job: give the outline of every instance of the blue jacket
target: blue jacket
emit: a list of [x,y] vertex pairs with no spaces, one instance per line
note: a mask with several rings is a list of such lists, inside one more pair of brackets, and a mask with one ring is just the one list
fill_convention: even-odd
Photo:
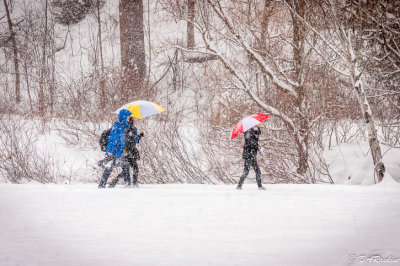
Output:
[[124,148],[125,146],[125,134],[124,130],[128,128],[129,126],[127,120],[127,118],[132,114],[129,110],[124,109],[120,111],[119,116],[119,121],[115,123],[114,124],[111,132],[109,137],[108,144],[106,150],[106,154],[110,153],[116,157],[122,157]]

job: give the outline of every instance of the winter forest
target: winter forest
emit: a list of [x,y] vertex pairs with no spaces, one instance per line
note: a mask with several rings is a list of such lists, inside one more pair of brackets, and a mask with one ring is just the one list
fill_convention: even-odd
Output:
[[[100,155],[80,155],[98,148],[98,137],[116,118],[113,111],[127,102],[141,99],[155,101],[167,109],[166,113],[140,122],[139,128],[147,133],[140,147],[143,156],[141,181],[145,183],[235,183],[241,169],[241,142],[228,140],[231,129],[243,116],[255,113],[266,113],[272,116],[263,126],[264,133],[260,141],[266,150],[259,158],[264,180],[273,183],[342,183],[350,181],[335,177],[326,158],[329,151],[341,144],[352,144],[369,164],[365,177],[344,176],[355,184],[379,182],[393,168],[392,176],[400,169],[399,160],[393,161],[400,144],[399,118],[400,114],[400,64],[400,7],[396,1],[383,1],[376,3],[368,1],[156,1],[52,0],[42,1],[4,0],[1,14],[1,141],[2,154],[0,173],[8,182],[19,183],[24,179],[42,182],[56,182],[76,179],[76,173],[62,165],[77,158],[86,163],[78,166],[89,171],[80,179],[93,182],[100,175],[94,171],[91,158],[99,159]],[[43,148],[43,144],[57,143],[62,138],[66,150]],[[65,158],[59,159],[57,154],[62,152]],[[42,147],[31,145],[39,141]]]
[[[0,7],[0,184],[0,212],[9,213],[15,220],[0,216],[0,226],[11,229],[0,245],[2,250],[10,240],[17,248],[0,251],[0,265],[16,265],[187,265],[268,265],[267,260],[256,258],[246,248],[242,257],[229,248],[230,235],[240,223],[251,225],[260,218],[259,209],[269,208],[256,223],[261,232],[251,228],[243,229],[259,254],[269,256],[272,265],[347,265],[353,252],[356,256],[353,262],[363,262],[360,254],[372,254],[400,260],[399,224],[400,140],[400,2],[395,0],[66,0],[1,0]],[[96,190],[104,170],[97,163],[106,156],[99,146],[99,137],[119,119],[116,110],[125,104],[137,100],[154,102],[165,108],[165,112],[135,121],[137,130],[144,134],[136,148],[140,154],[138,178],[139,190],[120,190],[122,180],[113,192],[101,194]],[[134,240],[123,234],[119,243],[139,245],[145,255],[138,255],[133,262],[128,256],[115,257],[103,253],[99,243],[107,243],[112,237],[111,232],[101,239],[97,237],[113,222],[105,216],[99,225],[95,219],[97,203],[119,219],[132,219],[146,224],[152,220],[151,210],[164,218],[164,224],[152,224],[153,233],[136,228],[140,240]],[[270,116],[260,126],[259,149],[257,159],[266,192],[255,191],[256,175],[251,167],[243,191],[234,190],[243,172],[242,152],[246,141],[242,135],[230,140],[233,127],[245,117],[256,113]],[[66,251],[51,245],[63,226],[51,229],[37,217],[49,214],[38,206],[43,205],[57,210],[58,194],[80,213],[90,213],[86,218],[72,222],[72,235],[60,234]],[[14,222],[22,218],[16,212],[21,198],[29,201],[39,192],[44,198],[24,208],[29,221],[37,221],[29,231],[47,253],[37,253],[14,239],[21,234]],[[69,248],[78,236],[86,245],[94,245],[92,252],[77,264],[75,259],[84,253],[77,247]],[[130,197],[142,204],[139,216],[119,211],[118,204],[128,208]],[[271,234],[270,229],[281,225],[279,232],[297,231],[289,239]],[[214,239],[215,251],[226,255],[205,258],[201,254],[213,251],[205,244]],[[275,250],[279,255],[283,249],[298,259],[264,253],[276,242]],[[89,229],[90,237],[78,228],[81,223],[97,224],[99,230]],[[322,232],[326,226],[347,236],[333,238]],[[282,208],[289,210],[280,221],[266,221],[269,214],[280,216]],[[344,214],[369,209],[373,210],[351,220]],[[308,251],[324,255],[314,258],[314,264],[306,263]],[[148,242],[157,241],[157,232],[167,239],[146,249]],[[309,243],[324,242],[330,251],[317,249]],[[185,220],[196,219],[191,226],[178,219],[183,208]],[[65,212],[55,213],[55,221],[65,222]],[[207,229],[203,214],[217,226]],[[46,239],[34,237],[43,230],[51,234]],[[305,240],[306,244],[300,249],[288,244]],[[152,205],[160,192],[166,202]],[[287,205],[286,196],[297,197],[298,202]],[[168,242],[176,244],[176,251],[165,248]],[[198,246],[186,239],[190,231]],[[28,253],[29,259],[8,257]],[[168,260],[156,260],[156,250]],[[122,172],[116,168],[108,180]],[[235,206],[244,214],[236,217]],[[167,230],[178,233],[170,239]],[[313,212],[300,210],[310,205]],[[247,210],[241,203],[255,206]],[[305,222],[308,218],[317,222],[311,224]],[[324,217],[333,218],[325,225]],[[202,196],[213,202],[207,205]],[[385,218],[376,221],[374,214]],[[377,230],[375,235],[368,234],[369,230]],[[182,196],[182,203],[174,194]]]
[[[377,4],[369,1],[155,1],[53,0],[42,1],[4,0],[1,13],[0,45],[1,49],[1,156],[0,171],[2,178],[17,184],[25,179],[44,182],[74,181],[82,171],[87,171],[80,179],[94,182],[99,175],[91,165],[102,156],[94,153],[102,130],[111,126],[116,117],[113,111],[127,102],[141,99],[155,101],[167,109],[166,113],[140,122],[139,128],[147,133],[140,147],[143,156],[141,181],[145,183],[236,183],[235,177],[241,174],[241,141],[229,141],[230,130],[243,116],[255,113],[266,113],[272,116],[263,126],[264,133],[260,141],[266,149],[259,158],[264,180],[273,183],[377,183],[388,172],[395,176],[400,168],[399,161],[393,160],[400,145],[399,119],[400,93],[398,84],[400,51],[400,7],[396,1],[382,1]],[[341,144],[351,144],[369,164],[365,177],[350,176],[334,177],[327,153]],[[79,171],[64,165],[77,159],[81,161],[73,163]],[[63,141],[64,149],[49,147]]]

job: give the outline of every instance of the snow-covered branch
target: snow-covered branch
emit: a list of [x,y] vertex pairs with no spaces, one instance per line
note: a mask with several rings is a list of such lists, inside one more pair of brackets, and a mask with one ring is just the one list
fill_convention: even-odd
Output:
[[254,58],[264,72],[269,75],[273,83],[282,90],[286,91],[294,97],[296,98],[298,97],[297,93],[295,89],[299,84],[296,82],[292,81],[283,73],[278,73],[284,76],[288,83],[284,82],[278,78],[278,74],[274,72],[272,68],[268,66],[268,65],[259,53],[256,52],[242,37],[238,32],[236,32],[234,28],[225,14],[218,0],[217,2],[218,8],[212,0],[207,0],[210,5],[211,5],[215,12],[222,21],[224,23],[235,38],[242,46],[249,55]]

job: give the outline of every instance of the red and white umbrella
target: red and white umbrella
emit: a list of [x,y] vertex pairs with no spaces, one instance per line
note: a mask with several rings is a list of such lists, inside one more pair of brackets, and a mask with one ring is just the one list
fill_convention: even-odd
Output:
[[233,129],[231,135],[231,140],[253,127],[270,117],[270,115],[257,113],[250,116],[248,116],[239,121]]

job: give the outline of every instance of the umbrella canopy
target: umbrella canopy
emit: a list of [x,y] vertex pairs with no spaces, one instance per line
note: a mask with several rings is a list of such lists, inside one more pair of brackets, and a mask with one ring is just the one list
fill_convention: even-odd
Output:
[[125,104],[115,111],[115,113],[119,113],[121,109],[126,109],[128,110],[133,114],[130,116],[140,119],[166,111],[164,108],[157,104],[152,102],[140,100],[136,101],[135,101]]
[[236,124],[232,131],[231,136],[231,140],[253,127],[270,117],[270,115],[257,113],[250,116],[248,116],[244,118]]

